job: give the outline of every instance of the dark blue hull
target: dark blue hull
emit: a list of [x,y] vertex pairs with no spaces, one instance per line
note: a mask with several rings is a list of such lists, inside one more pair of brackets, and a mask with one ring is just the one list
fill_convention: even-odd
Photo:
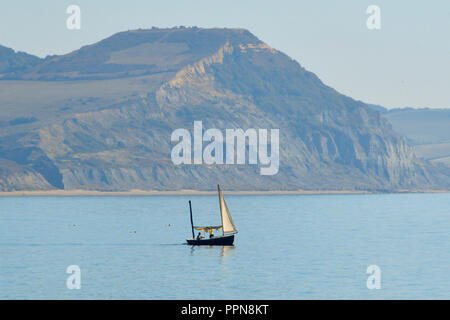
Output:
[[205,239],[187,239],[187,244],[192,245],[208,245],[212,246],[215,245],[222,246],[233,245],[234,239],[234,235],[226,235],[228,236],[223,236]]

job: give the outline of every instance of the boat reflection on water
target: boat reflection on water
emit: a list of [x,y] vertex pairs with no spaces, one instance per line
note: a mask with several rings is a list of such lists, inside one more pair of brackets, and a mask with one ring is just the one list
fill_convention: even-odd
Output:
[[195,252],[199,250],[213,250],[219,252],[220,252],[220,257],[222,258],[226,258],[232,256],[232,253],[235,248],[234,244],[230,246],[219,246],[221,247],[215,246],[201,246],[203,247],[195,246],[191,246],[190,254],[195,256]]
[[231,255],[232,254],[232,250],[236,249],[235,248],[235,246],[233,245],[229,246],[222,246],[221,257],[224,258],[225,258]]

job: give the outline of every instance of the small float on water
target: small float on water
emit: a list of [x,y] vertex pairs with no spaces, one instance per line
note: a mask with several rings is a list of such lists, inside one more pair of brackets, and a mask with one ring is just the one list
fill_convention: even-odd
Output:
[[[233,245],[234,239],[234,235],[237,231],[219,185],[218,184],[218,189],[219,203],[222,225],[220,226],[194,226],[193,222],[192,209],[191,201],[189,201],[190,217],[191,221],[192,235],[192,239],[187,239],[187,244],[192,245],[218,245],[220,246]],[[195,237],[194,230],[202,231],[209,234],[209,238],[205,238],[200,235],[200,231],[197,237]],[[222,229],[222,236],[215,236],[213,231]]]

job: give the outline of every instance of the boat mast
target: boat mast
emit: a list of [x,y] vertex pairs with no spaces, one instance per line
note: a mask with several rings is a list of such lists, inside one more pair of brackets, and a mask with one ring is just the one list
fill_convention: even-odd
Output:
[[192,238],[195,239],[194,230],[193,220],[192,211],[191,201],[189,200],[190,216],[191,225],[192,231]]

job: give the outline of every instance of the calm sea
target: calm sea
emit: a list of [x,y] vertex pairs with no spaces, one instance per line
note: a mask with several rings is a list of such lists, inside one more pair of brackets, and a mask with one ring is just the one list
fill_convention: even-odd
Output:
[[[24,197],[0,197],[0,299],[287,299],[382,299],[450,298],[450,194],[379,194],[375,195],[343,195],[225,196],[238,230],[234,247],[191,247],[183,244],[191,234],[187,200],[192,199],[195,225],[220,225],[217,196]],[[65,283],[70,275],[65,272],[69,265],[78,265],[81,271],[81,290],[69,290]],[[369,265],[377,265],[381,271],[381,289],[368,290],[366,283],[369,276],[366,272]]]

